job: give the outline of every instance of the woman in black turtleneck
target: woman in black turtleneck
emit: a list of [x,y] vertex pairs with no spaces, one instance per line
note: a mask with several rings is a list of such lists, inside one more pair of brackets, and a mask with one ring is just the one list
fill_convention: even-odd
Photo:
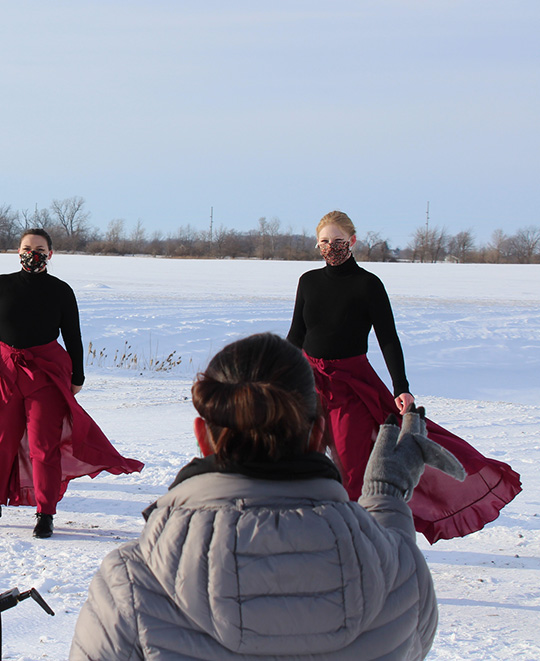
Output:
[[[47,272],[47,264],[52,255],[52,241],[45,229],[29,229],[22,235],[19,252],[22,269],[18,272],[0,276],[0,505],[37,505],[37,522],[33,532],[35,537],[50,537],[53,531],[53,515],[70,479],[87,474],[94,475],[104,469],[117,474],[142,469],[142,463],[121,457],[73,397],[82,387],[84,381],[83,352],[77,303],[71,287]],[[56,342],[61,333],[65,350]]]
[[[389,300],[383,284],[377,276],[358,266],[351,251],[356,241],[356,231],[353,223],[345,213],[333,211],[323,217],[317,227],[317,245],[326,263],[326,267],[307,272],[300,278],[288,340],[303,350],[313,369],[316,383],[327,421],[327,441],[342,474],[344,484],[352,500],[358,499],[361,494],[364,472],[379,427],[390,413],[403,414],[414,401],[406,376],[403,354]],[[410,503],[417,528],[431,541],[467,534],[482,527],[497,516],[500,509],[520,491],[519,477],[507,464],[483,457],[463,440],[428,420],[429,437],[445,446],[459,458],[469,474],[465,482],[456,486],[438,471],[427,469]],[[369,332],[373,327],[392,381],[392,395],[370,365],[367,356]]]

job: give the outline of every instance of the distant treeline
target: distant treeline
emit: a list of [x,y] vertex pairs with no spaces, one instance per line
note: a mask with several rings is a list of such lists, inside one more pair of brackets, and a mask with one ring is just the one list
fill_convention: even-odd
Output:
[[[242,232],[224,227],[210,227],[206,230],[197,230],[189,225],[179,227],[176,232],[165,235],[159,230],[148,231],[139,220],[134,229],[128,230],[124,219],[112,219],[104,232],[90,225],[90,212],[86,210],[84,197],[73,197],[62,200],[54,200],[48,208],[18,211],[12,209],[10,205],[0,205],[0,251],[16,249],[19,237],[26,228],[40,227],[46,229],[53,239],[54,249],[58,251],[116,255],[139,254],[183,258],[246,258],[296,260],[319,260],[320,256],[315,248],[316,236],[306,233],[298,234],[283,228],[279,219],[259,218],[254,229]],[[415,229],[407,246],[393,247],[389,239],[374,231],[368,231],[358,238],[354,253],[359,261],[408,261],[427,262],[450,261],[462,263],[540,263],[540,227],[531,225],[520,229],[513,235],[506,234],[502,229],[495,229],[487,245],[477,245],[472,229],[452,235],[445,229],[424,224]]]

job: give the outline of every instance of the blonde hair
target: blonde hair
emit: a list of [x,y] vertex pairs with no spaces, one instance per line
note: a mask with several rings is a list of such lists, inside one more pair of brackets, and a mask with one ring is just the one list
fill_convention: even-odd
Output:
[[316,231],[317,238],[324,227],[331,224],[336,224],[345,232],[350,236],[356,234],[356,228],[348,215],[340,211],[334,210],[322,217],[317,226]]

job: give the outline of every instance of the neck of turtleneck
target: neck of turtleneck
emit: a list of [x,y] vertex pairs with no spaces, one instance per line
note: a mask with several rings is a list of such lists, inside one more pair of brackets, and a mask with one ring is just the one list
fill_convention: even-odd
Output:
[[343,264],[336,266],[332,266],[327,264],[325,268],[325,273],[330,277],[345,277],[350,275],[356,272],[360,268],[357,264],[352,254]]
[[43,271],[36,273],[34,273],[27,271],[23,268],[21,268],[20,273],[19,271],[21,277],[25,279],[29,279],[36,278],[38,277],[47,275],[47,268]]

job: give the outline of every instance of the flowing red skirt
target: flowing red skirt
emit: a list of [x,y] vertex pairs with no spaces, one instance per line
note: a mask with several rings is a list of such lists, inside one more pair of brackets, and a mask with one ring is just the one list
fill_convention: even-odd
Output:
[[[431,544],[438,540],[462,536],[481,529],[487,523],[497,518],[501,509],[521,491],[520,477],[509,465],[484,456],[464,440],[427,419],[427,431],[429,438],[452,452],[462,462],[468,477],[461,483],[428,465],[409,503],[417,531],[423,533]],[[355,500],[360,497],[365,468],[379,427],[390,413],[399,414],[392,394],[374,371],[365,355],[336,360],[316,359],[306,355],[313,369],[317,388],[327,420],[328,435],[327,442],[342,474],[349,496]]]
[[[26,349],[18,350],[0,342],[0,421],[3,406],[9,399],[17,379],[17,369],[23,369],[32,379],[32,373],[39,370],[46,374],[58,388],[65,399],[67,406],[60,443],[62,477],[59,501],[64,494],[70,480],[86,475],[94,477],[104,470],[113,474],[126,474],[141,470],[144,464],[139,461],[121,456],[94,421],[78,403],[71,391],[71,360],[68,353],[55,341],[47,344]],[[29,454],[28,442],[25,434],[21,440],[17,457],[13,466],[1,466],[0,470],[10,473],[8,505],[36,505],[32,476],[32,464]]]

